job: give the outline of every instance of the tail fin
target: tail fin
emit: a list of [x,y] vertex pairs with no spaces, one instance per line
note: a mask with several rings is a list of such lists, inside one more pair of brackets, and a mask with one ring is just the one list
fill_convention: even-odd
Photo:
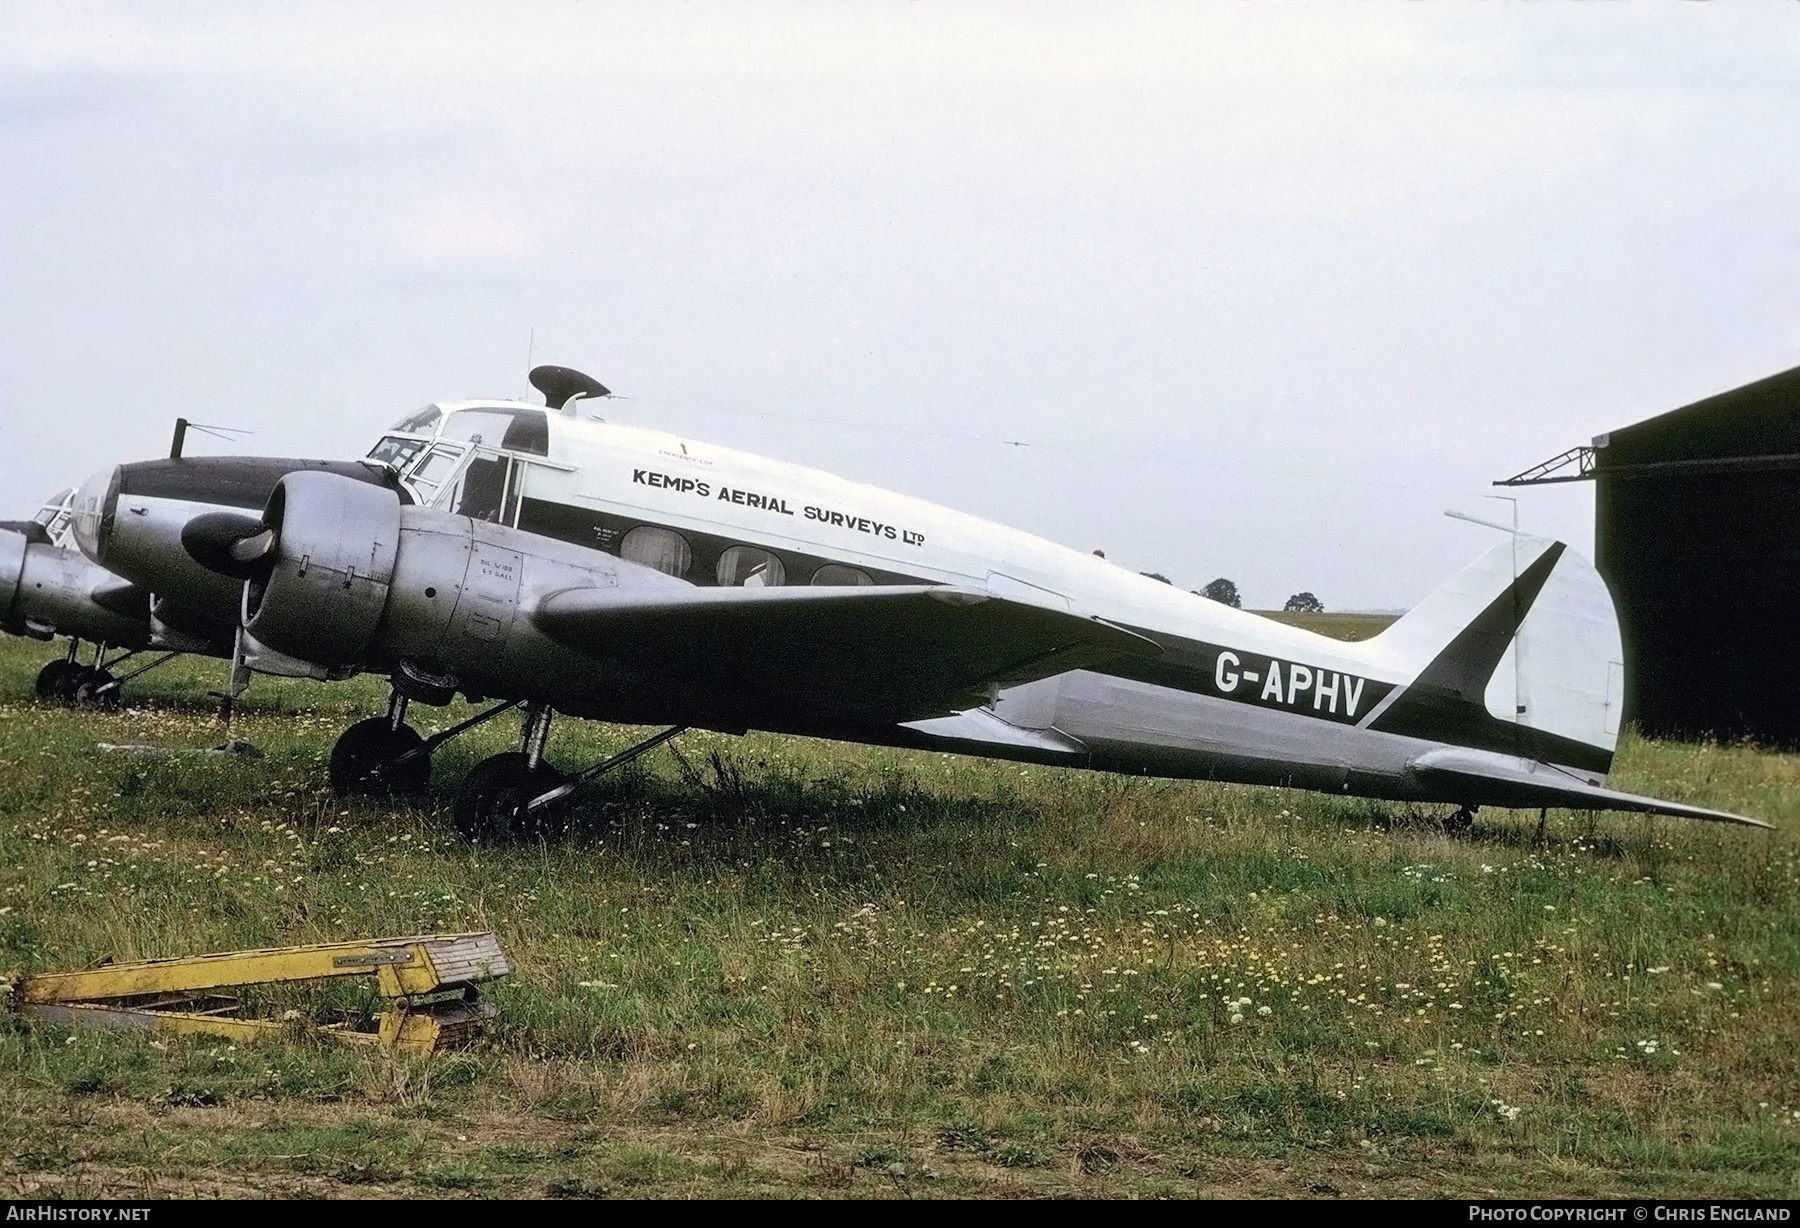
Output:
[[1557,541],[1519,536],[1492,549],[1369,644],[1370,652],[1412,679],[1370,714],[1369,728],[1538,760],[1605,776],[1617,739],[1623,680],[1621,643],[1611,594],[1592,565]]

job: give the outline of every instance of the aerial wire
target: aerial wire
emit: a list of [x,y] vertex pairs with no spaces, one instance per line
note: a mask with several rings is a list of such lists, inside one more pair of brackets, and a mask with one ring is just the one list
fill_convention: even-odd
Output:
[[706,413],[729,414],[880,433],[900,434],[915,438],[926,437],[1073,455],[1304,480],[1339,485],[1443,493],[1467,493],[1466,487],[1447,487],[1305,471],[1276,469],[1199,460],[1179,456],[1132,453],[1062,444],[827,419],[762,410],[734,408],[703,402],[627,396],[615,393],[611,400],[618,402],[634,402],[648,406],[669,406]]

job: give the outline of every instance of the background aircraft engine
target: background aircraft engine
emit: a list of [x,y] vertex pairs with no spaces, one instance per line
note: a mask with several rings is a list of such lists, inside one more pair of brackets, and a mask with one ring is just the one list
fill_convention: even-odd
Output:
[[148,594],[91,563],[80,554],[16,531],[0,529],[0,630],[46,640],[60,634],[117,647],[142,648],[148,643]]
[[25,561],[27,542],[23,533],[0,529],[0,625],[15,634],[25,633],[22,617],[14,609],[19,592],[19,584]]
[[243,627],[257,640],[279,652],[331,667],[361,664],[383,615],[394,570],[400,530],[400,502],[394,491],[322,472],[295,472],[281,479],[262,517],[262,531],[239,539],[231,548],[236,561],[261,565],[244,586]]

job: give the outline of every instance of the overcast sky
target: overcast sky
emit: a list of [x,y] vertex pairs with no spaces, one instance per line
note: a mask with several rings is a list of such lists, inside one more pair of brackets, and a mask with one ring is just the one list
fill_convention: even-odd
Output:
[[[528,361],[579,366],[620,393],[608,416],[821,467],[985,516],[1195,587],[1223,574],[1261,607],[1309,589],[1333,609],[1407,607],[1494,541],[1492,531],[1445,519],[1446,507],[1509,520],[1488,484],[1607,430],[1800,363],[1800,4],[1126,5],[825,3],[404,5],[10,4],[0,13],[0,515],[15,515],[102,465],[165,454],[174,416],[254,430],[236,451],[356,456],[401,413],[432,400],[525,393]],[[1521,523],[1591,551],[1591,492],[1582,484],[1518,493]]]

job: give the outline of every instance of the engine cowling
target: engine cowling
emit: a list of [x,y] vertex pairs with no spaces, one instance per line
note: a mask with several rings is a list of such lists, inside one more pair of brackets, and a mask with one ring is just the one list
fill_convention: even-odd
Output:
[[23,533],[0,529],[0,627],[18,634],[24,633],[23,619],[14,611],[27,549],[27,540]]
[[276,651],[331,667],[358,665],[364,658],[384,613],[394,570],[400,529],[400,501],[394,491],[324,472],[294,472],[281,478],[265,509],[261,522],[271,533],[259,572],[245,584],[242,614],[244,628],[259,641]]

